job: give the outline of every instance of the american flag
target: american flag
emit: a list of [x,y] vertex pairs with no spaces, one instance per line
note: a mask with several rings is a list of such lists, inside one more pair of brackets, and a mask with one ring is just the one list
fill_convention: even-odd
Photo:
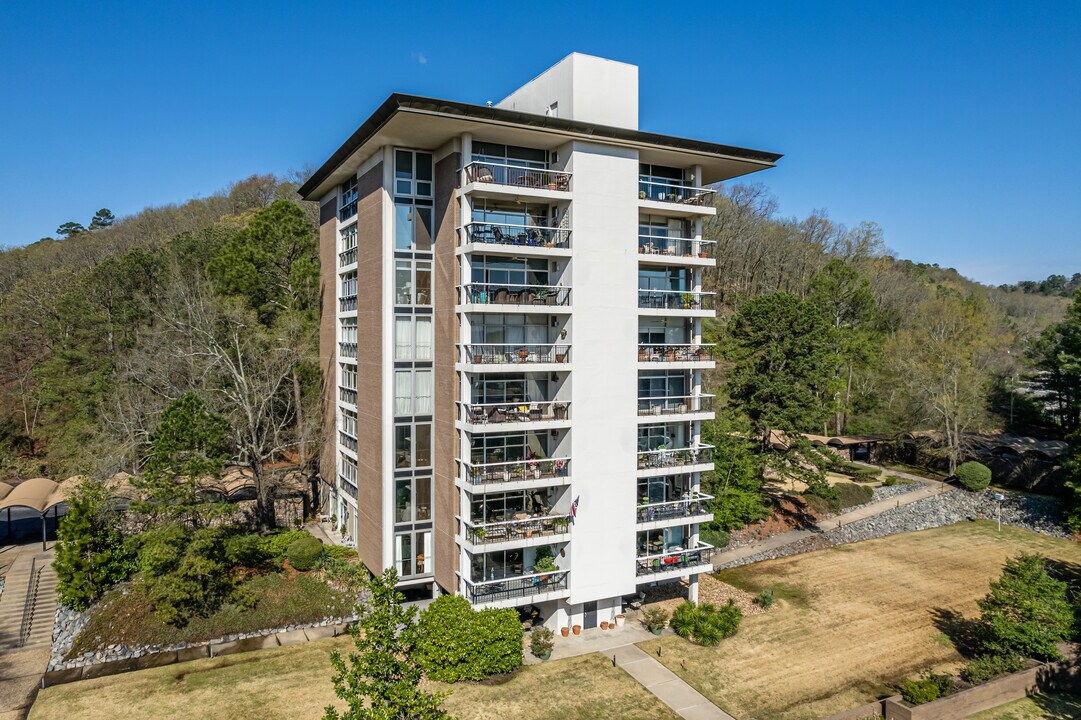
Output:
[[576,520],[579,503],[580,495],[573,500],[570,510],[571,518],[572,525]]

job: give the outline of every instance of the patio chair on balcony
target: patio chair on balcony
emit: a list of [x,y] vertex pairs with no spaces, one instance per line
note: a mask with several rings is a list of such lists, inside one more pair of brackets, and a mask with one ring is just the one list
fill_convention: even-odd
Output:
[[508,300],[509,294],[508,290],[501,288],[496,290],[494,294],[494,304],[507,304]]
[[507,241],[501,229],[497,226],[492,226],[493,242],[499,244],[506,244]]
[[507,416],[502,408],[497,407],[492,410],[488,418],[488,421],[494,423],[502,423],[507,422]]
[[487,182],[489,183],[494,182],[494,177],[492,169],[486,166],[478,166],[474,168],[475,182]]
[[481,406],[475,406],[471,408],[470,415],[470,422],[474,424],[483,424],[488,422],[488,418],[485,409]]

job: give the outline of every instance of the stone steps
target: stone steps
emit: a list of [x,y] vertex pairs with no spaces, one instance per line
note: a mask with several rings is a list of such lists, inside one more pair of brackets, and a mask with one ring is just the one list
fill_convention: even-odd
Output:
[[[5,579],[4,593],[0,597],[0,649],[14,649],[22,646],[20,634],[28,590],[31,597],[30,610],[30,628],[25,646],[51,644],[56,598],[57,578],[51,566],[52,553],[37,555],[35,563],[29,554],[22,556],[10,567]],[[34,567],[34,583],[30,586],[30,573],[31,563]]]

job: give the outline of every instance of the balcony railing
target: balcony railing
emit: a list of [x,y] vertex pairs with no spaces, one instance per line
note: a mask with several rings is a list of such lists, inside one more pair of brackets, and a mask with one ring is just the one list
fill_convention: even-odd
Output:
[[342,387],[339,387],[339,397],[340,401],[356,405],[357,403],[357,391],[354,389],[350,389]]
[[669,468],[712,463],[714,446],[709,445],[700,445],[695,447],[651,450],[638,452],[638,469]]
[[673,547],[662,553],[647,555],[639,555],[636,560],[636,576],[646,576],[681,569],[701,566],[712,567],[712,562],[714,547],[705,543],[699,543],[692,548]]
[[345,312],[357,310],[357,295],[343,296],[339,300],[340,311]]
[[355,453],[358,449],[358,439],[348,434],[343,431],[339,431],[339,443],[343,446],[351,450]]
[[707,412],[712,412],[715,395],[709,394],[699,394],[701,395],[653,397],[638,398],[638,416],[655,416]]
[[700,362],[713,360],[713,345],[690,344],[656,345],[641,344],[638,348],[638,362]]
[[339,355],[342,357],[355,359],[357,356],[358,346],[356,342],[339,342]]
[[339,211],[339,221],[344,222],[357,214],[357,208],[358,198],[355,191],[349,197],[343,198],[343,204]]
[[558,478],[569,476],[570,457],[511,461],[475,462],[462,461],[468,481],[474,485],[499,484],[498,483]]
[[638,307],[650,309],[688,309],[692,310],[713,309],[713,297],[715,293],[709,292],[698,292],[682,290],[668,290],[638,289]]
[[464,357],[463,362],[478,364],[510,364],[555,363],[560,364],[569,362],[570,345],[475,344],[468,344],[463,346]]
[[472,544],[486,544],[520,540],[537,537],[550,537],[570,533],[570,522],[569,515],[540,515],[538,516],[529,516],[503,521],[483,523],[478,523],[462,520],[464,535]]
[[339,267],[344,267],[357,263],[357,248],[355,247],[346,250],[339,253]]
[[460,287],[460,296],[462,304],[526,306],[569,306],[571,288],[563,286],[532,285],[522,284],[471,283]]
[[489,183],[499,185],[566,191],[570,190],[571,173],[562,171],[504,163],[482,162],[472,162],[464,167],[466,183]]
[[343,476],[339,474],[339,488],[355,500],[357,499],[358,489],[357,485]]
[[568,570],[558,570],[550,573],[536,573],[522,576],[479,582],[466,581],[468,597],[472,603],[494,602],[521,598],[525,598],[555,591],[566,590],[568,586],[567,580]]
[[488,403],[478,404],[461,404],[462,420],[472,424],[509,424],[527,422],[537,422],[568,419],[569,402],[548,401],[542,402],[529,401],[523,402]]
[[646,176],[640,176],[639,187],[639,199],[685,204],[699,206],[712,206],[716,193],[716,189],[693,187],[676,180]]
[[466,242],[524,247],[569,248],[571,230],[564,228],[494,223],[471,222],[464,226]]
[[703,258],[709,258],[712,254],[710,246],[715,245],[717,241],[698,241],[688,238],[653,236],[640,236],[638,240],[639,254],[658,255],[669,257],[692,257],[696,255]]
[[709,502],[715,497],[701,493],[689,493],[683,499],[654,503],[640,503],[636,509],[636,521],[640,523],[654,521],[692,517],[711,513]]

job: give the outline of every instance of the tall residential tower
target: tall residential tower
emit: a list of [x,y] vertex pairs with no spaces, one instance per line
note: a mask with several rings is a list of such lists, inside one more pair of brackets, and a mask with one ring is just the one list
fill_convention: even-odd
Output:
[[712,518],[699,479],[713,468],[712,448],[701,441],[700,424],[713,417],[712,397],[702,391],[702,371],[714,367],[711,347],[702,341],[702,321],[714,314],[711,295],[703,290],[703,273],[716,263],[702,226],[715,212],[712,184],[773,166],[780,155],[639,131],[637,67],[574,53],[492,107],[396,94],[387,99],[303,186],[301,195],[320,204],[323,311],[321,334],[326,426],[335,428],[320,457],[330,505],[371,571],[396,566],[402,587],[462,594],[480,607],[535,606],[551,625],[594,625],[620,611],[622,598],[651,583],[690,578],[693,599],[699,573],[710,570],[712,548],[699,539],[699,526]]

